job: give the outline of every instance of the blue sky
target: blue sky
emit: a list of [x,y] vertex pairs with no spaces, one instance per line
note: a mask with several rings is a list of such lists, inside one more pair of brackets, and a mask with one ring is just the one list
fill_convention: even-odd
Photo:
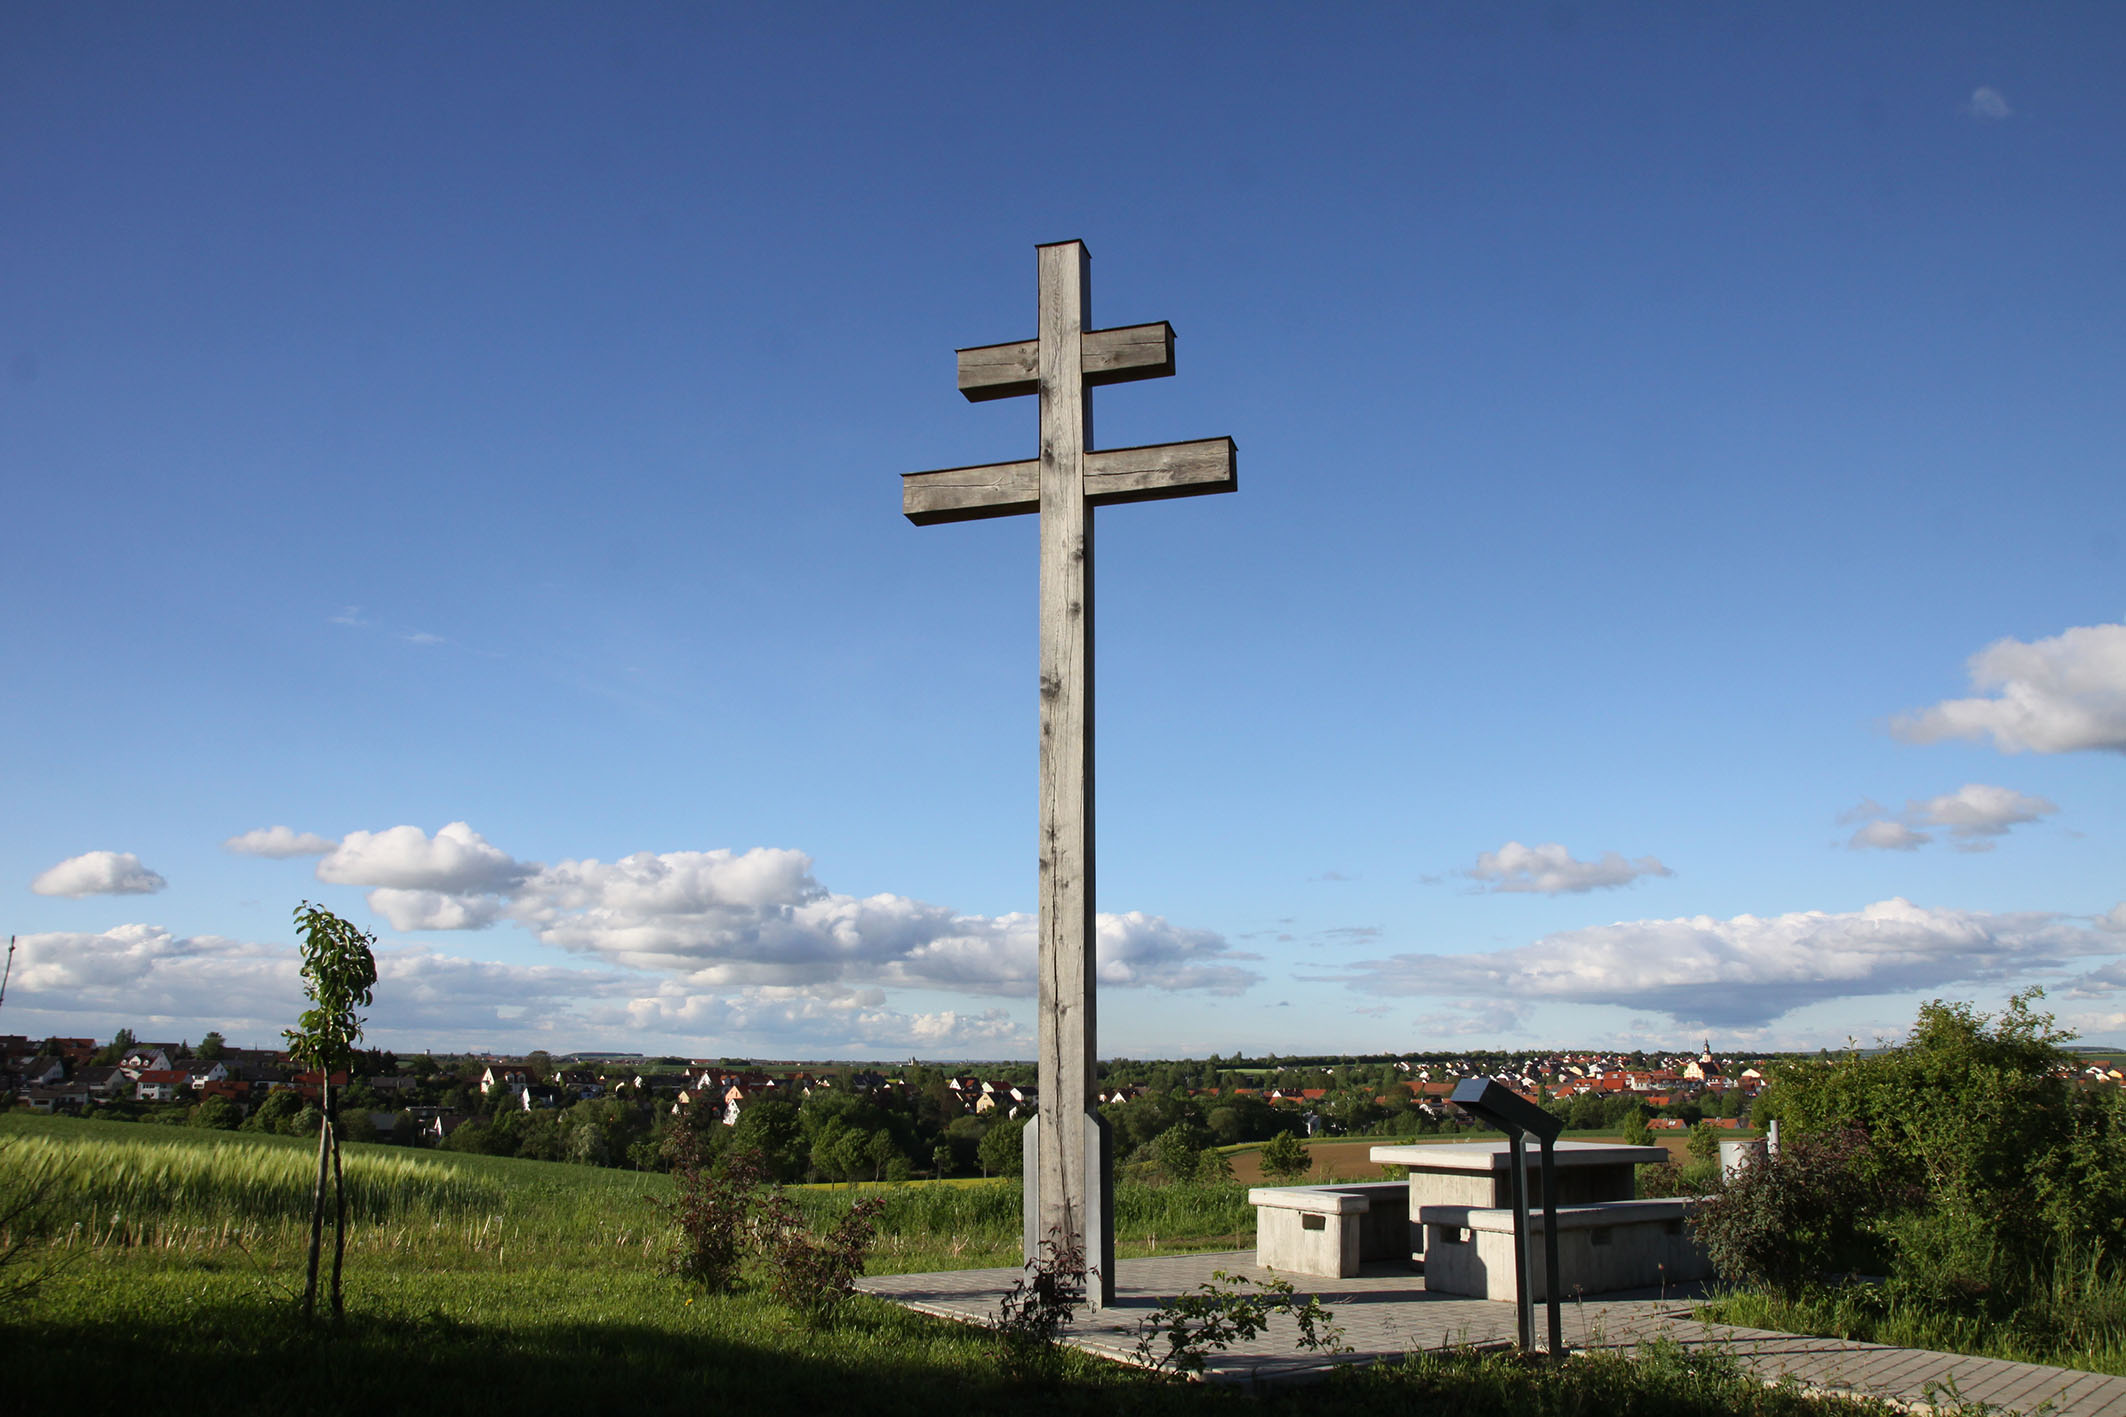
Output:
[[0,467],[7,490],[0,875],[22,945],[0,1030],[272,1040],[300,1005],[288,913],[307,896],[376,931],[385,949],[371,1036],[399,1047],[616,1048],[773,1056],[1028,1056],[1032,1044],[1035,529],[1031,518],[915,529],[898,515],[900,472],[1032,456],[1031,401],[963,402],[951,351],[1033,334],[1034,244],[1079,236],[1093,253],[1095,323],[1174,322],[1179,375],[1097,394],[1100,447],[1232,435],[1240,493],[1099,513],[1101,1052],[1126,1056],[1576,1044],[1810,1046],[1898,1031],[1926,997],[1997,1001],[2031,984],[2090,1038],[2126,1038],[2126,566],[2125,371],[2126,16],[2113,7],[1089,7],[1061,17],[997,6],[5,6],[0,16]]

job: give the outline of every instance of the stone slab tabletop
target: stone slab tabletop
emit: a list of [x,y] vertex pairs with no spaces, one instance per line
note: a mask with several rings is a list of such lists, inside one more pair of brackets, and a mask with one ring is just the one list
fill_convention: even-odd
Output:
[[[1510,1168],[1510,1143],[1504,1140],[1489,1142],[1373,1146],[1369,1156],[1373,1162],[1436,1171],[1504,1172]],[[1662,1163],[1669,1158],[1664,1147],[1577,1141],[1558,1141],[1553,1146],[1554,1163],[1559,1167]],[[1532,1170],[1541,1167],[1541,1148],[1531,1141],[1526,1147],[1526,1165]]]

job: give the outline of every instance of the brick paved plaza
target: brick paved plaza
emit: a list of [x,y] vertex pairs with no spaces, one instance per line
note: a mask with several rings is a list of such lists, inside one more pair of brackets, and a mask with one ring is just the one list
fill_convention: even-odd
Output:
[[[1690,1348],[1724,1351],[1768,1380],[1790,1375],[1808,1385],[1919,1403],[1930,1383],[1953,1382],[1963,1398],[2027,1412],[2049,1402],[2051,1417],[2126,1417],[2126,1378],[2013,1362],[1706,1324],[1689,1317],[1695,1293],[1627,1293],[1563,1306],[1565,1340],[1572,1349],[1630,1349],[1647,1338],[1666,1338]],[[1220,1354],[1206,1374],[1213,1380],[1244,1383],[1299,1379],[1337,1363],[1382,1362],[1417,1349],[1514,1343],[1516,1320],[1513,1304],[1427,1294],[1422,1276],[1405,1267],[1381,1265],[1347,1280],[1286,1275],[1330,1309],[1350,1351],[1327,1358],[1296,1349],[1296,1326],[1281,1317],[1258,1341]],[[1073,1322],[1065,1341],[1090,1353],[1133,1362],[1138,1322],[1170,1298],[1206,1283],[1217,1270],[1262,1281],[1277,1275],[1254,1265],[1252,1250],[1120,1260],[1115,1306]],[[866,1278],[859,1288],[921,1312],[965,1322],[986,1322],[1021,1271],[1005,1268]],[[1537,1333],[1544,1330],[1543,1309],[1537,1307]]]

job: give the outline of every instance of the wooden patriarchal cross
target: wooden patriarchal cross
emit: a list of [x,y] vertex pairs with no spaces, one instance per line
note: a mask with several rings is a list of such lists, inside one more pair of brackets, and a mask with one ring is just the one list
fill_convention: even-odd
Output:
[[1096,945],[1093,789],[1093,509],[1097,505],[1227,492],[1237,489],[1235,446],[1230,438],[1092,452],[1091,387],[1169,375],[1174,372],[1174,332],[1166,322],[1105,330],[1090,329],[1089,255],[1080,241],[1039,245],[1038,338],[958,351],[958,387],[969,401],[1039,394],[1040,452],[1035,460],[904,475],[904,514],[919,525],[1039,512],[1039,1107],[1027,1134],[1025,1256],[1033,1264],[1047,1242],[1085,1257],[1088,1302],[1104,1308],[1113,1298],[1112,1157],[1095,1099]]

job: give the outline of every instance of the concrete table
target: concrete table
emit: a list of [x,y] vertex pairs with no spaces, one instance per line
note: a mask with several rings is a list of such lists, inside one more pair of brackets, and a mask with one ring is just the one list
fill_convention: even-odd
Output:
[[[1494,1142],[1382,1145],[1370,1149],[1373,1162],[1409,1167],[1408,1190],[1412,1256],[1420,1257],[1425,1246],[1420,1213],[1424,1206],[1454,1205],[1490,1209],[1511,1208],[1510,1143],[1502,1138]],[[1559,1140],[1552,1148],[1560,1207],[1636,1199],[1636,1165],[1664,1162],[1668,1154],[1662,1147]],[[1542,1205],[1542,1171],[1538,1146],[1525,1148],[1530,1207]]]

